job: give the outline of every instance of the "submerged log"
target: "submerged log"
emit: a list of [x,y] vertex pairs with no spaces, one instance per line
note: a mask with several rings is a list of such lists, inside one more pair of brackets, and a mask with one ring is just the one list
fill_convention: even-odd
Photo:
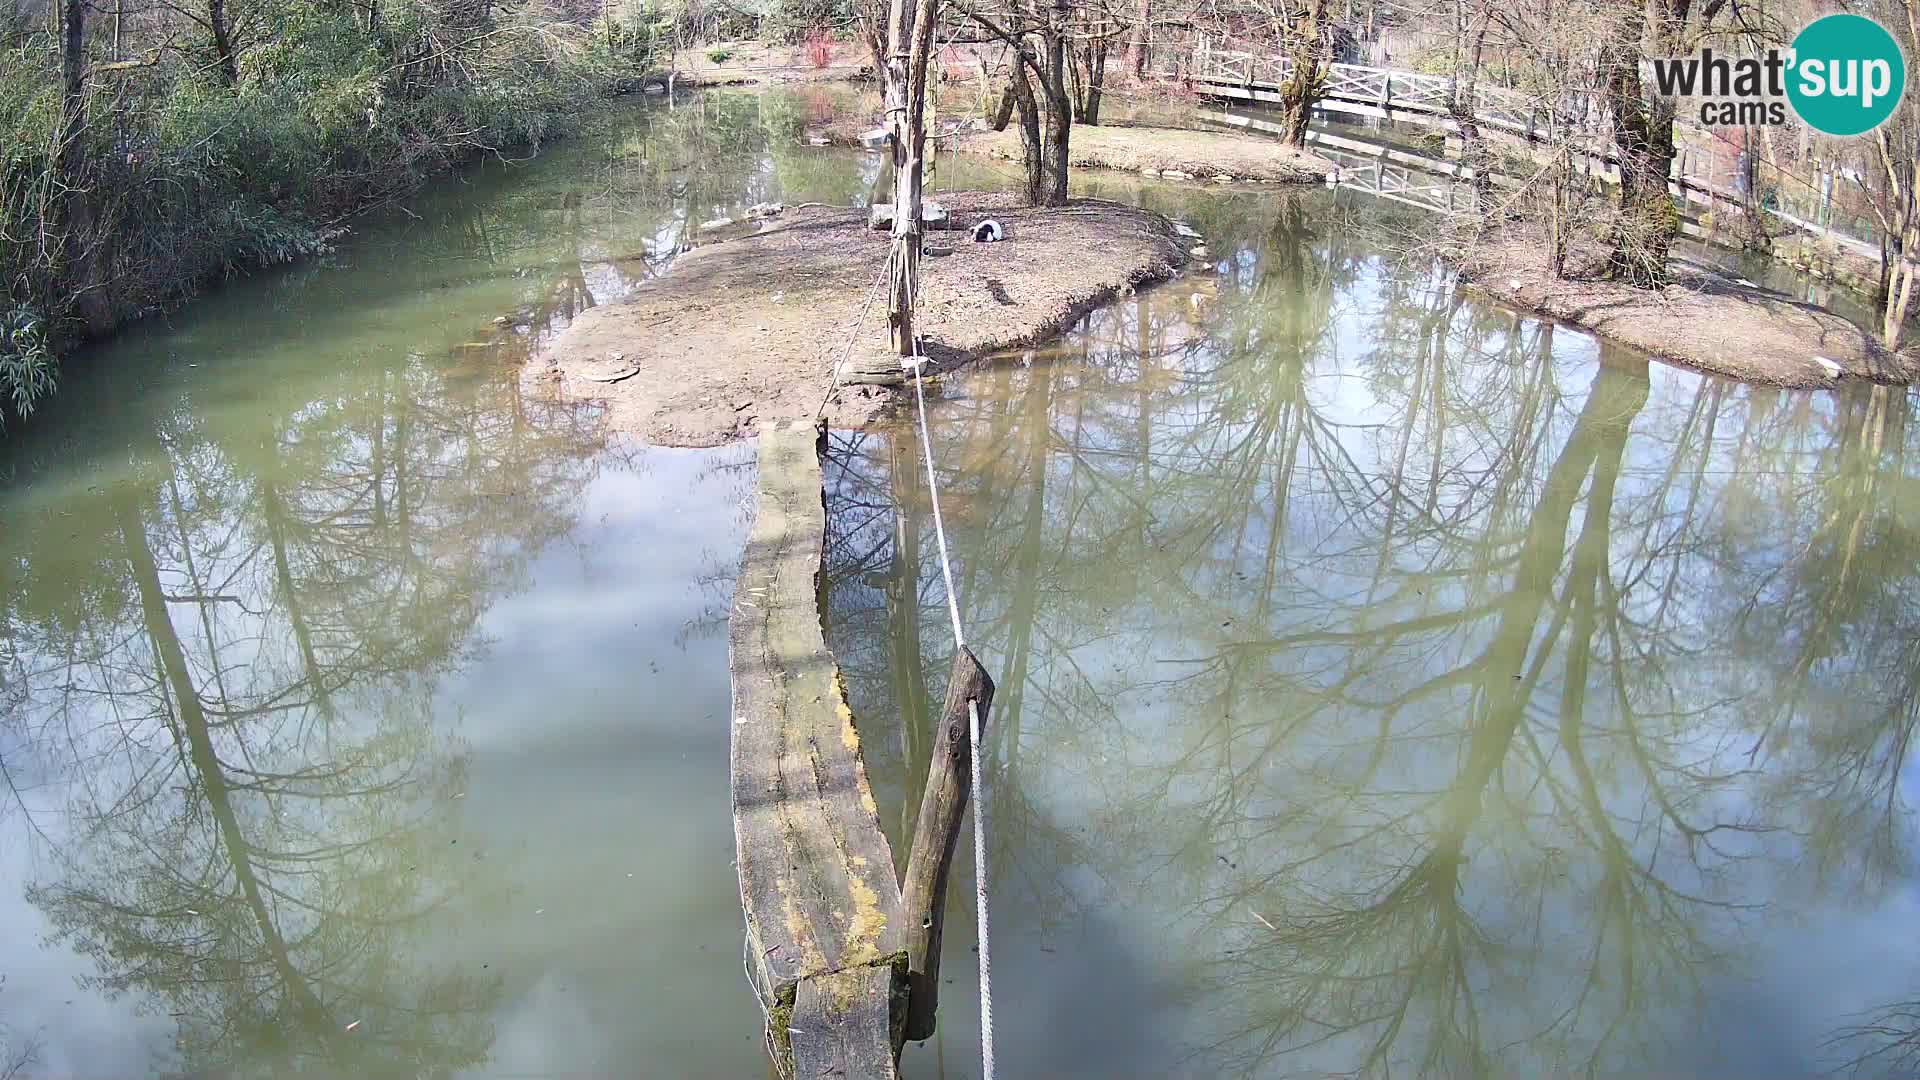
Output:
[[821,630],[816,591],[826,526],[815,428],[801,421],[761,435],[758,506],[735,594],[729,633],[732,676],[732,793],[738,872],[754,980],[769,1011],[768,1042],[783,1075],[792,1076],[798,1053],[814,1063],[841,1054],[839,1071],[808,1070],[804,1076],[891,1077],[904,1015],[905,948],[899,889],[862,760],[859,736]]
[[973,747],[970,732],[969,701],[978,709],[983,737],[995,686],[973,653],[962,645],[954,657],[944,708],[939,722],[902,890],[907,929],[909,1001],[905,1037],[918,1042],[934,1034],[945,899],[955,847],[970,795]]

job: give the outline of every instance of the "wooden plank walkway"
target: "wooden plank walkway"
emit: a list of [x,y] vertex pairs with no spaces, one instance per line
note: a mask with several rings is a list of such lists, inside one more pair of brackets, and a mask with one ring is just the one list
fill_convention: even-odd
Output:
[[821,629],[817,592],[826,526],[816,428],[790,423],[760,436],[758,503],[730,618],[732,685],[732,791],[739,883],[746,917],[750,974],[769,1013],[768,1047],[783,1075],[892,1078],[906,1020],[906,940],[900,888],[861,757],[859,735]]

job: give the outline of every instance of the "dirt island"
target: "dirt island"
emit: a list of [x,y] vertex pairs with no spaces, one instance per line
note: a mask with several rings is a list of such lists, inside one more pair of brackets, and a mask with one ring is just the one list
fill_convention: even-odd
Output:
[[1671,283],[1660,289],[1644,289],[1607,278],[1598,251],[1569,251],[1566,274],[1558,280],[1548,276],[1545,238],[1515,229],[1474,243],[1457,260],[1464,281],[1500,301],[1574,325],[1664,360],[1746,382],[1792,388],[1827,388],[1846,378],[1905,386],[1920,377],[1920,356],[1911,349],[1887,351],[1871,330],[1831,311],[1678,256],[1670,262]]
[[[859,425],[886,410],[895,399],[888,385],[901,383],[899,359],[889,350],[883,272],[889,236],[869,227],[867,208],[810,207],[780,212],[750,235],[695,248],[624,300],[588,309],[535,353],[528,375],[572,397],[603,400],[613,427],[660,445],[707,446],[750,436],[779,420],[811,418],[820,409],[836,425]],[[1003,349],[1045,342],[1096,307],[1139,286],[1166,279],[1187,261],[1187,246],[1171,221],[1153,212],[1103,200],[1081,199],[1061,208],[1026,208],[1009,194],[958,194],[938,198],[958,228],[928,231],[916,320],[934,369],[945,371]],[[970,227],[987,219],[1001,224],[1005,240],[976,243]],[[837,370],[840,388],[828,394]]]

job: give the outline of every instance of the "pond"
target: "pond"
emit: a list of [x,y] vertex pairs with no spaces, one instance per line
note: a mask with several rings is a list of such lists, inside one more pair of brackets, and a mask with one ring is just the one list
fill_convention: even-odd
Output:
[[[950,381],[933,409],[933,446],[969,642],[1002,683],[992,712],[991,827],[999,1059],[1045,1075],[1815,1075],[1914,1035],[1913,825],[1908,749],[1917,714],[1917,495],[1908,397],[1883,387],[1818,396],[1735,386],[1599,347],[1590,337],[1472,302],[1429,266],[1383,259],[1377,214],[1318,194],[1270,196],[1269,216],[1206,225],[1220,270],[1098,313],[1059,347]],[[829,620],[858,716],[900,728],[866,736],[876,775],[910,795],[925,765],[924,718],[952,654],[925,487],[911,435],[862,431],[837,438],[830,473]],[[971,1075],[965,977],[943,1004],[945,1075]],[[966,891],[948,925],[972,926]]]
[[[1204,232],[1219,265],[1097,313],[1062,341],[943,382],[929,408],[963,618],[1000,691],[989,723],[997,1017],[1003,1074],[1115,1077],[1355,1073],[1811,1075],[1886,1046],[1908,1030],[1874,1012],[1917,996],[1906,738],[1916,721],[1914,485],[1904,393],[1791,394],[1736,386],[1602,350],[1588,337],[1479,303],[1405,248],[1421,219],[1347,191],[1199,190],[1085,177],[1085,190],[1179,214]],[[23,1076],[767,1076],[742,950],[727,801],[726,613],[754,486],[752,446],[679,452],[612,436],[591,407],[554,401],[517,361],[572,314],[667,269],[703,222],[763,201],[861,203],[877,186],[873,156],[803,145],[835,95],[708,93],[630,112],[534,161],[489,163],[365,224],[330,259],[233,283],[98,350],[0,451],[1,1068],[24,1059]],[[899,854],[951,645],[913,429],[894,425],[830,438],[826,616]],[[951,897],[941,1033],[906,1054],[908,1076],[978,1075],[967,860]],[[941,158],[935,188],[1009,184],[1005,166]]]

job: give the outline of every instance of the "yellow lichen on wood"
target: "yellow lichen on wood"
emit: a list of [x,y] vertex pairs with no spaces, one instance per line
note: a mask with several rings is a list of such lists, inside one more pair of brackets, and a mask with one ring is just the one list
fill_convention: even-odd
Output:
[[[894,863],[860,754],[860,738],[845,690],[821,630],[816,589],[824,539],[824,511],[814,432],[809,429],[776,431],[762,439],[758,515],[743,563],[730,630],[734,683],[732,767],[737,860],[757,979],[773,1002],[792,1002],[797,987],[859,971],[862,985],[873,987],[872,969],[904,975],[906,951]],[[778,1059],[786,1054],[789,1041],[773,1030],[770,1041]],[[869,992],[857,1014],[867,1018],[877,1004]],[[877,1003],[884,1019],[891,997]]]
[[857,877],[851,878],[851,893],[855,903],[855,914],[848,927],[847,946],[847,958],[856,963],[871,963],[882,959],[878,946],[880,936],[888,927],[888,912],[881,909],[879,896],[872,887]]

